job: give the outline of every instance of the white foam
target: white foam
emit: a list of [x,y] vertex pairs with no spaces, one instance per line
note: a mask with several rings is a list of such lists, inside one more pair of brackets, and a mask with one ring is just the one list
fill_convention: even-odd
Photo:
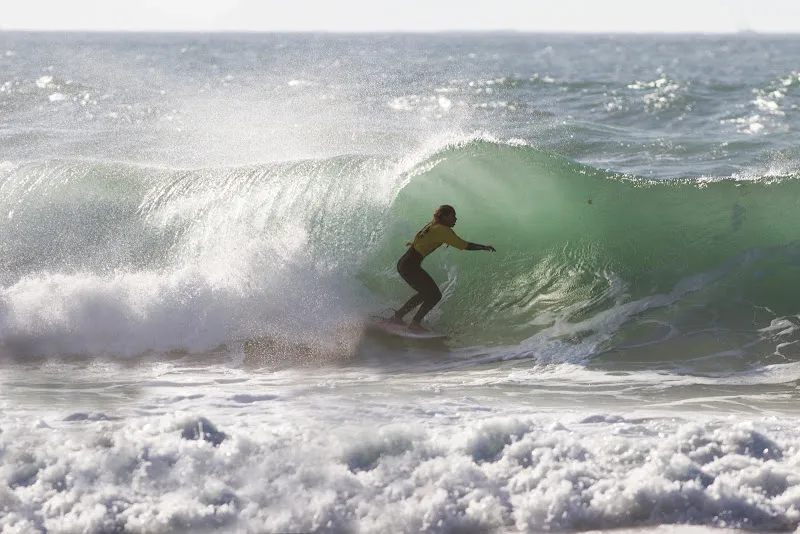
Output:
[[470,402],[412,402],[416,410],[406,411],[388,405],[330,397],[313,406],[277,397],[263,397],[245,418],[212,406],[212,400],[193,401],[197,408],[215,413],[204,419],[197,412],[169,411],[162,415],[136,415],[116,420],[97,413],[88,418],[51,414],[45,422],[5,417],[0,420],[0,477],[8,483],[0,486],[0,527],[4,532],[51,531],[99,533],[117,529],[134,532],[217,529],[253,532],[346,531],[375,532],[493,530],[541,531],[628,528],[680,523],[763,530],[796,528],[800,520],[800,478],[795,476],[800,438],[793,421],[693,421],[652,418],[631,419],[614,415],[505,416]]
[[10,161],[0,161],[0,173],[10,173],[17,169],[17,165],[16,165]]
[[43,89],[48,87],[51,85],[53,78],[52,76],[43,76],[38,79],[37,79],[36,83],[37,87]]
[[26,277],[7,288],[0,287],[0,347],[14,357],[78,355],[134,356],[152,351],[165,352],[172,350],[207,351],[225,342],[267,335],[279,331],[285,337],[300,342],[310,336],[321,335],[333,326],[333,317],[340,321],[353,311],[347,307],[352,304],[341,297],[342,285],[314,273],[304,273],[300,268],[287,278],[276,273],[267,281],[244,278],[230,272],[221,277],[191,266],[172,271],[123,273],[106,276],[90,274],[48,274]]

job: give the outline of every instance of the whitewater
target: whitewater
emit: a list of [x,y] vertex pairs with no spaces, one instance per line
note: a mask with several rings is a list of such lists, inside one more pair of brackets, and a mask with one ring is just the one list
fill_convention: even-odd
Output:
[[[800,126],[800,39],[788,36],[602,36],[499,34],[383,35],[277,34],[48,34],[1,32],[0,37],[0,533],[332,532],[791,532],[800,529],[800,344],[800,171],[795,133]],[[412,294],[394,268],[405,246],[441,203],[456,207],[460,237],[497,247],[496,255],[441,248],[424,261],[444,296],[426,321],[446,339],[408,340],[368,329],[370,318],[396,308]]]

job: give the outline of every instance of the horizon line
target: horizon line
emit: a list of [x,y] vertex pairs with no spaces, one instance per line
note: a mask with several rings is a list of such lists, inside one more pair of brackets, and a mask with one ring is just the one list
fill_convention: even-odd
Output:
[[317,34],[340,35],[377,35],[394,34],[417,35],[456,34],[509,34],[532,35],[681,35],[704,36],[792,36],[800,34],[800,30],[788,31],[767,31],[749,29],[743,30],[704,31],[660,30],[641,31],[633,30],[556,30],[534,29],[446,29],[424,30],[398,29],[356,30],[284,29],[280,30],[268,29],[111,29],[85,28],[4,28],[0,25],[0,33],[78,33],[111,34],[115,33],[132,34]]

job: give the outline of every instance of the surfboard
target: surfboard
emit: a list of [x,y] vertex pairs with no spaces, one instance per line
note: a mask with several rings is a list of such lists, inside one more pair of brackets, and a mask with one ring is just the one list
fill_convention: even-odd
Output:
[[375,329],[388,334],[413,339],[439,339],[447,337],[446,335],[431,331],[419,331],[408,328],[406,325],[394,323],[389,321],[379,319],[375,319],[370,321],[369,325]]

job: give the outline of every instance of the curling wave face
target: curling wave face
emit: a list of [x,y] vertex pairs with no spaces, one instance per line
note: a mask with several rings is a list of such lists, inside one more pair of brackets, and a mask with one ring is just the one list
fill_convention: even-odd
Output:
[[459,211],[458,234],[471,241],[492,243],[500,252],[496,255],[439,251],[425,265],[441,283],[445,297],[431,319],[460,346],[501,345],[520,346],[519,355],[531,354],[523,348],[544,338],[588,344],[581,358],[623,347],[664,342],[687,333],[721,331],[732,340],[748,328],[745,345],[755,341],[756,352],[774,351],[776,331],[791,351],[798,300],[796,280],[800,250],[795,236],[797,181],[793,175],[750,178],[647,180],[589,167],[520,142],[501,142],[484,135],[447,143],[405,159],[374,156],[351,156],[237,167],[176,170],[111,163],[65,161],[4,167],[0,206],[9,223],[0,227],[4,244],[2,278],[3,334],[6,340],[62,339],[48,350],[132,352],[206,348],[290,325],[300,334],[334,326],[337,318],[366,314],[402,299],[409,291],[393,270],[404,243],[441,203],[453,204]]

